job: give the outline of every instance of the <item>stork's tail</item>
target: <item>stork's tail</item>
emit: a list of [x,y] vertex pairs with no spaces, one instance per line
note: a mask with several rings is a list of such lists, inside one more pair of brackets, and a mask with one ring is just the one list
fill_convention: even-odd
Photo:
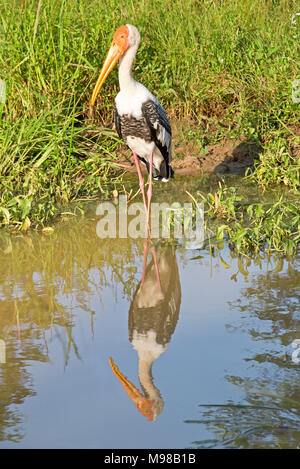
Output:
[[164,160],[163,160],[160,166],[159,172],[156,168],[153,167],[153,177],[155,180],[159,180],[165,182],[167,182],[169,179],[174,177],[174,171],[169,163],[168,163]]
[[[156,180],[166,182],[170,179],[168,178],[173,178],[175,173],[170,164],[164,160],[161,163],[160,167],[158,170],[153,164],[152,172],[152,176],[154,180]],[[146,159],[139,157],[139,160],[145,164],[147,168],[148,174],[149,172],[149,167],[150,169],[149,163]]]

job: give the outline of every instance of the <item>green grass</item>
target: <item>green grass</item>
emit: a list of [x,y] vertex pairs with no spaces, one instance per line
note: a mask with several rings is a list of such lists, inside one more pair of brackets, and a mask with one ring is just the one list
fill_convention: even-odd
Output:
[[210,142],[218,143],[224,136],[245,139],[264,148],[251,179],[263,187],[274,184],[283,184],[295,193],[299,188],[299,136],[299,104],[292,100],[292,82],[299,77],[299,28],[292,24],[292,17],[297,11],[297,1],[219,0],[128,1],[122,0],[67,0],[54,1],[2,0],[0,7],[0,78],[7,83],[6,103],[0,106],[0,225],[26,230],[31,226],[44,226],[64,206],[80,199],[101,194],[109,195],[112,185],[106,185],[118,175],[111,162],[117,158],[120,141],[111,130],[113,99],[118,90],[117,71],[112,73],[105,84],[98,101],[96,117],[92,122],[87,117],[88,102],[115,28],[126,23],[135,24],[141,32],[142,40],[135,66],[135,77],[153,91],[172,116],[190,118],[198,129],[197,135],[207,135]]
[[274,202],[265,200],[261,202],[251,203],[244,194],[239,194],[237,188],[223,186],[220,182],[219,189],[212,193],[204,194],[196,193],[197,200],[205,203],[205,229],[210,239],[210,243],[218,249],[223,248],[224,240],[228,241],[232,251],[242,254],[253,254],[257,255],[261,250],[269,254],[277,252],[287,256],[296,254],[300,241],[300,219],[299,200],[295,199],[289,200],[282,195]]

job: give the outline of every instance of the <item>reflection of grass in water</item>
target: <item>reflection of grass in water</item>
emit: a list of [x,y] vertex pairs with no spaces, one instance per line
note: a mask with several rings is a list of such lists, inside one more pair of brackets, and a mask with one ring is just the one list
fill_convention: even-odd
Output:
[[[208,430],[212,431],[220,437],[203,440],[195,441],[192,444],[201,448],[218,448],[222,447],[241,448],[266,447],[298,447],[298,443],[300,434],[300,420],[298,414],[289,409],[280,407],[264,405],[237,404],[230,403],[226,404],[200,404],[199,407],[208,408],[202,419],[188,419],[183,422],[193,424],[205,424]],[[273,398],[279,399],[292,407],[300,408],[300,402],[285,397],[280,395],[266,392],[256,391],[254,393]],[[289,433],[289,442],[284,441]],[[219,413],[218,418],[214,414],[218,411]],[[268,439],[272,433],[272,441]],[[276,444],[274,444],[276,435]]]
[[254,394],[260,394],[274,399],[278,399],[290,406],[291,408],[296,407],[294,408],[300,409],[300,402],[290,398],[275,393],[271,393],[267,391],[260,390],[257,390],[253,391],[247,391]]
[[[67,342],[65,350],[69,352],[71,347],[79,354],[72,338],[72,311],[61,303],[60,292],[66,295],[71,294],[75,296],[76,304],[80,305],[80,309],[90,315],[92,329],[95,312],[89,305],[89,297],[94,291],[98,295],[100,309],[102,304],[102,289],[108,286],[117,285],[121,286],[123,296],[130,300],[139,280],[137,259],[142,260],[142,240],[122,239],[99,239],[96,234],[97,219],[85,217],[76,217],[72,221],[57,224],[54,231],[50,234],[27,233],[16,237],[4,232],[0,233],[0,252],[2,252],[2,261],[0,265],[0,275],[3,280],[0,291],[4,296],[8,314],[0,319],[0,328],[16,326],[16,291],[21,287],[17,302],[18,320],[20,324],[31,323],[34,329],[40,330],[46,349],[48,348],[46,332],[49,328],[51,333],[55,325],[63,327],[66,331]],[[236,252],[229,250],[227,254],[220,254],[224,246],[224,240],[219,240],[210,251],[211,258],[220,257],[220,263],[226,270],[236,264],[237,270],[242,275],[248,275],[248,269],[252,262],[261,270],[262,260],[267,257],[270,263],[273,258],[275,272],[283,268],[282,258],[279,254],[274,256],[259,253],[253,258],[239,256]],[[95,214],[95,205],[90,211]],[[193,256],[199,261],[201,256]],[[92,270],[94,273],[92,279],[90,274]]]
[[68,223],[59,223],[53,233],[40,235],[35,233],[14,237],[3,231],[0,235],[0,248],[1,258],[0,269],[2,306],[7,313],[0,316],[0,329],[8,340],[12,333],[17,335],[23,340],[22,330],[28,325],[33,338],[39,338],[44,345],[47,356],[49,335],[51,340],[53,329],[56,326],[65,330],[65,336],[61,335],[60,340],[64,340],[65,362],[68,363],[71,348],[79,359],[80,355],[73,336],[74,318],[70,302],[65,303],[61,296],[72,295],[82,311],[90,315],[92,334],[95,311],[91,309],[89,300],[92,293],[98,295],[100,309],[102,304],[102,289],[110,285],[120,285],[125,297],[130,298],[138,281],[135,258],[142,256],[142,243],[137,243],[130,240],[115,240],[99,239],[96,234],[96,221],[86,218],[77,218]]

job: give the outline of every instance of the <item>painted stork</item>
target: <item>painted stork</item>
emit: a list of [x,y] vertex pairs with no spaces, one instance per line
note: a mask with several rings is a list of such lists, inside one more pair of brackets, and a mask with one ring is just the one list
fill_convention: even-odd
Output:
[[[140,35],[138,30],[135,26],[127,24],[118,28],[114,34],[112,43],[95,86],[91,100],[92,107],[105,80],[119,59],[119,79],[120,91],[115,99],[114,116],[115,125],[119,136],[128,146],[132,150],[139,178],[139,182],[143,197],[144,204],[147,216],[147,226],[150,234],[149,224],[150,208],[152,193],[152,178],[166,182],[174,174],[171,165],[172,131],[167,115],[163,107],[147,88],[133,78],[132,67],[140,42]],[[146,165],[149,175],[149,187],[147,193],[148,206],[146,201],[144,181],[140,167],[140,160]]]
[[128,319],[129,339],[138,355],[138,375],[142,391],[137,388],[120,370],[111,357],[109,361],[113,372],[122,385],[130,399],[134,402],[138,410],[150,421],[155,421],[162,411],[164,404],[163,399],[158,388],[154,385],[152,371],[153,364],[167,349],[178,322],[181,302],[181,286],[178,266],[175,252],[170,248],[158,250],[158,264],[162,285],[162,291],[157,295],[156,276],[156,266],[152,260],[147,266],[145,282],[138,285],[130,306]]

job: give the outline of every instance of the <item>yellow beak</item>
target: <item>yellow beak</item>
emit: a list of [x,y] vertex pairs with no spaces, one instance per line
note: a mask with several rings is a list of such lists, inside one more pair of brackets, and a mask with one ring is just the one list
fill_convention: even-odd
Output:
[[91,100],[91,105],[93,106],[100,90],[105,80],[117,62],[121,56],[125,51],[118,45],[114,41],[109,50],[106,58],[103,65],[99,76],[94,89]]

